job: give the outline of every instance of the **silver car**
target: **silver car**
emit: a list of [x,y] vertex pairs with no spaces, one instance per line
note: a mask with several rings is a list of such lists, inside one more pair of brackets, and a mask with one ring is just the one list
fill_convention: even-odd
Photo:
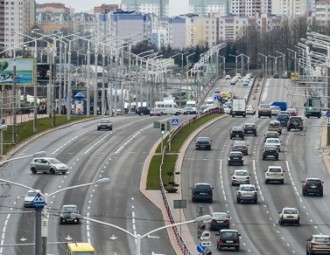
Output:
[[58,159],[54,158],[46,157],[42,157],[44,158],[36,158],[32,159],[30,166],[30,169],[33,174],[35,174],[39,172],[46,173],[56,174],[59,173],[66,174],[68,171],[68,166],[65,164],[59,161]]
[[238,203],[240,203],[244,201],[247,202],[257,203],[258,197],[257,190],[254,184],[241,184],[238,189],[236,193],[237,204]]
[[233,174],[231,180],[232,178],[232,186],[243,184],[250,184],[250,175],[248,171],[244,169],[236,169]]
[[26,208],[30,208],[34,207],[33,202],[36,196],[42,192],[39,190],[28,190],[25,196],[24,197],[24,207]]

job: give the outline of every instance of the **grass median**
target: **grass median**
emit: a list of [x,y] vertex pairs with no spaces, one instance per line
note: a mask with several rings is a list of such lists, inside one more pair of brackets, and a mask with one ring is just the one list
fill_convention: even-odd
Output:
[[[187,125],[180,130],[175,137],[172,138],[171,146],[171,150],[169,153],[168,149],[164,158],[164,162],[163,166],[162,177],[164,184],[168,190],[175,190],[175,188],[178,184],[174,183],[175,167],[176,161],[181,147],[185,140],[197,129],[212,120],[222,115],[218,113],[214,113],[197,119],[196,121],[192,123]],[[160,153],[161,149],[161,144],[157,147],[155,155],[152,158],[149,167],[146,188],[150,190],[160,190],[160,168],[162,157]],[[164,145],[168,145],[168,135],[164,139]]]

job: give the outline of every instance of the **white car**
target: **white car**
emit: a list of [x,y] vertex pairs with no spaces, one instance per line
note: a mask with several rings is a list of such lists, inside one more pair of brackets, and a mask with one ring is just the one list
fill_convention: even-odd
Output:
[[231,178],[232,180],[232,186],[243,184],[250,184],[250,175],[248,171],[244,169],[239,169],[235,170]]
[[24,198],[24,207],[26,208],[30,208],[34,207],[33,205],[33,201],[38,193],[41,194],[41,191],[39,190],[28,190]]
[[279,183],[284,184],[284,171],[281,166],[268,166],[268,168],[265,173],[265,183],[267,184],[273,181],[276,182],[281,182]]
[[253,107],[254,106],[248,105],[246,108],[246,114],[249,115],[254,115],[256,111],[255,110]]
[[225,78],[225,80],[230,80],[231,78],[231,76],[230,75],[226,75]]
[[295,224],[300,225],[300,219],[299,212],[296,208],[284,207],[279,213],[279,224],[282,225],[286,223],[289,224]]
[[230,105],[226,105],[228,106],[224,107],[224,113],[231,114],[232,106]]
[[265,146],[275,146],[277,147],[279,152],[281,151],[281,141],[277,138],[267,138],[265,142]]
[[238,189],[236,193],[236,199],[237,203],[241,203],[242,201],[246,202],[257,203],[258,199],[258,196],[257,189],[254,184],[241,184]]
[[281,112],[281,108],[278,106],[271,106],[271,115],[276,116]]

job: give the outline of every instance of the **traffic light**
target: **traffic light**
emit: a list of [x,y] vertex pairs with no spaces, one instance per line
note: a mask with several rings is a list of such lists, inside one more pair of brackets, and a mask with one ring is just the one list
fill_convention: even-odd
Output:
[[160,132],[162,135],[165,134],[165,123],[161,123],[160,130]]

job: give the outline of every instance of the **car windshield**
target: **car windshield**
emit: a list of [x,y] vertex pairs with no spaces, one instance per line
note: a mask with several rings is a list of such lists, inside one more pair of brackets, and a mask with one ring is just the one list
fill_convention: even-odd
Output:
[[233,146],[233,150],[245,150],[245,147],[243,146]]
[[246,124],[245,127],[255,128],[254,127],[256,126],[253,124]]
[[222,238],[227,239],[236,239],[238,235],[237,232],[222,232]]
[[241,189],[241,191],[255,191],[255,187],[251,186],[242,186]]
[[278,140],[272,139],[267,139],[267,143],[272,144],[277,144],[280,142]]
[[278,132],[274,133],[267,133],[267,135],[266,136],[270,138],[277,138],[279,136]]
[[217,219],[226,219],[227,218],[227,214],[225,213],[213,213],[212,216],[212,218]]
[[270,105],[264,104],[262,105],[260,105],[259,108],[268,109],[270,108]]
[[62,210],[62,212],[69,213],[77,212],[77,208],[75,207],[63,207]]
[[325,237],[327,236],[323,237],[324,236],[320,237],[322,236],[318,236],[314,238],[314,240],[315,242],[326,243],[330,242],[330,237]]
[[209,185],[199,185],[195,187],[195,191],[204,192],[209,192],[211,189]]
[[267,146],[265,149],[265,150],[270,151],[277,150],[277,147],[275,146]]
[[60,164],[62,163],[58,160],[54,158],[52,159],[47,160],[52,164]]
[[105,120],[107,119],[103,120],[100,120],[101,123],[109,123],[111,121],[109,120]]
[[246,176],[249,174],[245,171],[236,171],[235,174],[237,176]]
[[206,137],[198,137],[197,140],[199,142],[208,142],[210,139]]
[[239,153],[234,152],[229,155],[232,157],[241,157],[242,155],[243,154]]
[[242,128],[237,126],[235,126],[231,129],[234,131],[238,131],[242,130]]
[[285,209],[284,212],[284,214],[297,214],[298,213],[296,209]]
[[28,191],[26,195],[28,197],[35,197],[38,193],[39,192],[33,191]]
[[308,184],[314,185],[312,184],[317,185],[321,184],[321,181],[320,180],[316,180],[311,179],[307,180]]

